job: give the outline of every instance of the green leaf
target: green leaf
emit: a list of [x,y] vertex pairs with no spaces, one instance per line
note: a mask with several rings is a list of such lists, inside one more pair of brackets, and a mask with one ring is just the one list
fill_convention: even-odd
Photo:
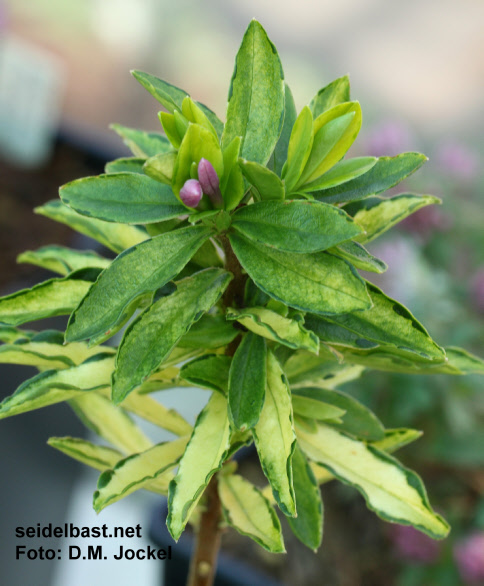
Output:
[[320,346],[320,350],[319,357],[306,351],[299,351],[293,354],[283,366],[290,383],[291,389],[309,386],[314,386],[319,388],[334,389],[345,383],[353,380],[359,378],[364,369],[363,367],[354,365],[342,364],[338,363],[333,355],[324,346]]
[[240,533],[251,538],[262,547],[272,553],[284,553],[285,551],[279,519],[269,502],[255,486],[238,474],[220,475],[218,489],[226,522]]
[[224,170],[223,155],[218,141],[210,131],[203,127],[197,124],[190,124],[187,130],[180,146],[173,170],[172,188],[175,194],[179,199],[179,193],[185,182],[191,178],[192,163],[198,164],[202,158],[206,158],[212,165],[220,178],[223,174]]
[[40,248],[34,251],[26,251],[20,254],[17,258],[17,263],[29,263],[60,274],[64,276],[74,271],[87,268],[106,268],[112,262],[92,251],[79,251],[56,245],[49,245]]
[[145,162],[145,158],[133,157],[124,157],[108,162],[105,166],[105,173],[109,173],[111,174],[127,172],[133,173],[144,174],[143,167]]
[[183,348],[198,348],[213,349],[225,346],[231,342],[240,332],[227,322],[224,316],[205,314],[198,321],[193,324],[185,335],[179,340],[178,347]]
[[[406,352],[416,353],[424,358],[441,362],[445,360],[445,352],[430,337],[425,329],[403,305],[388,297],[373,284],[367,283],[368,289],[373,305],[371,309],[363,312],[334,316],[324,319],[318,316],[306,316],[306,327],[316,333],[321,339],[330,343],[354,345],[361,348],[371,347],[368,340],[378,344],[389,345]],[[332,328],[331,323],[357,335],[356,339],[345,339],[345,332]]]
[[239,162],[242,173],[249,182],[257,191],[261,200],[284,200],[284,186],[281,180],[278,176],[266,167],[255,162],[239,159]]
[[47,442],[50,446],[79,461],[98,470],[102,471],[108,468],[112,468],[123,456],[121,452],[108,447],[100,446],[88,441],[82,439],[69,437],[50,437]]
[[269,351],[267,355],[267,381],[265,399],[258,423],[252,431],[262,468],[271,485],[274,497],[284,515],[296,516],[296,505],[293,485],[292,456],[296,444],[296,440],[293,426],[293,419],[290,392],[284,373],[273,354]]
[[140,385],[158,368],[193,322],[216,303],[232,278],[231,274],[223,270],[214,268],[202,271],[177,283],[177,288],[175,292],[156,301],[137,318],[127,329],[120,344],[116,358],[116,367],[113,377],[113,400],[117,405],[135,388]]
[[288,146],[287,159],[284,176],[285,189],[288,194],[291,193],[303,171],[310,155],[314,137],[313,132],[313,117],[309,108],[307,106],[302,109],[293,126]]
[[328,171],[314,181],[303,186],[299,189],[310,192],[321,189],[327,189],[347,182],[366,173],[374,167],[378,160],[376,157],[357,157],[343,160],[338,163]]
[[200,107],[187,95],[182,102],[182,113],[185,118],[190,122],[203,126],[213,133],[216,138],[218,138],[217,133],[212,124],[206,115]]
[[228,395],[229,376],[229,372],[231,361],[230,357],[222,355],[206,355],[184,364],[180,370],[180,378],[196,386],[216,391],[224,395]]
[[345,410],[325,402],[319,401],[309,396],[299,395],[292,395],[292,404],[294,413],[305,418],[320,420],[338,420],[345,414]]
[[445,350],[448,360],[448,365],[452,368],[458,369],[461,374],[484,374],[484,360],[470,353],[464,349],[456,347],[446,347]]
[[123,403],[123,407],[128,411],[154,424],[161,428],[169,431],[176,435],[183,436],[191,433],[192,427],[175,409],[168,409],[151,397],[137,393],[131,393]]
[[191,513],[197,504],[212,476],[222,465],[230,445],[230,428],[227,413],[227,400],[219,393],[213,393],[207,405],[198,416],[193,433],[179,465],[177,474],[170,484],[169,489],[167,526],[173,538],[177,541],[182,533]]
[[126,413],[123,409],[113,405],[109,398],[97,393],[84,393],[78,395],[70,401],[70,406],[86,427],[126,454],[142,452],[150,448],[152,443]]
[[26,342],[30,340],[34,336],[38,333],[31,330],[21,330],[12,326],[0,325],[0,341],[4,342],[8,344],[12,344],[19,340]]
[[21,290],[0,299],[0,322],[11,325],[17,325],[54,316],[70,314],[87,293],[92,285],[90,281],[74,278],[70,275],[64,278],[56,278],[50,279],[31,288]]
[[386,271],[388,267],[385,262],[373,256],[359,243],[352,241],[347,241],[334,248],[331,248],[328,252],[348,261],[359,269],[380,274]]
[[116,173],[84,178],[73,181],[60,188],[59,195],[64,203],[74,209],[80,214],[106,221],[133,224],[139,224],[152,223],[171,219],[186,213],[186,207],[180,204],[175,197],[170,187],[152,179],[146,175],[127,173]]
[[200,246],[211,235],[208,228],[194,226],[163,234],[133,247],[118,256],[102,274],[70,318],[66,334],[66,341],[77,341],[90,338],[92,344],[101,341],[119,329],[131,316],[143,295],[153,292],[162,287],[182,269]]
[[228,399],[229,407],[229,415],[231,422],[235,428],[244,431],[253,427],[259,420],[264,401],[266,382],[266,344],[264,338],[249,332],[243,338],[236,351],[231,363],[229,374]]
[[226,211],[234,210],[244,197],[245,189],[244,179],[242,173],[239,163],[238,164],[241,142],[241,137],[235,136],[228,145],[223,147],[223,155],[224,173],[220,180],[220,189],[223,196]]
[[315,335],[304,328],[300,321],[284,317],[277,313],[268,309],[260,307],[238,309],[228,308],[226,316],[228,320],[236,320],[252,332],[266,338],[280,343],[291,348],[304,348],[317,354],[319,350],[319,341]]
[[[150,74],[137,70],[131,72],[137,81],[157,100],[170,112],[174,112],[175,109],[181,111],[183,101],[187,95],[185,91],[177,87]],[[211,110],[201,103],[195,102],[202,110],[216,130],[218,135],[220,136],[223,128],[223,124]]]
[[160,182],[171,185],[173,177],[173,172],[177,154],[176,151],[168,151],[168,152],[160,154],[150,158],[144,163],[143,172],[150,177]]
[[385,429],[385,437],[379,440],[371,442],[375,448],[391,453],[419,439],[423,434],[423,432],[414,429],[400,428],[394,429]]
[[403,194],[387,199],[379,198],[374,200],[367,208],[364,204],[361,209],[355,214],[354,219],[357,224],[365,231],[355,238],[360,242],[365,243],[370,242],[419,209],[428,205],[442,202],[439,198],[427,195],[421,196],[410,194]]
[[64,344],[64,333],[50,330],[29,338],[20,339],[13,343],[4,344],[0,346],[0,363],[21,364],[35,366],[39,368],[58,369],[66,368],[80,364],[92,356],[101,352],[110,352],[114,353],[114,349],[106,347],[100,347],[89,349],[87,345],[83,343]]
[[365,498],[368,507],[384,520],[412,526],[434,538],[441,539],[447,536],[449,528],[446,522],[431,509],[422,481],[417,474],[406,468],[392,457],[373,447],[362,442],[352,439],[324,424],[318,424],[318,432],[314,434],[298,431],[298,442],[305,453],[312,459],[325,467],[340,480],[358,489]]
[[23,383],[12,395],[4,399],[0,404],[0,419],[23,413],[70,399],[80,394],[109,386],[111,373],[114,365],[114,356],[100,354],[77,366],[59,371],[53,370],[44,371]]
[[382,424],[374,414],[366,407],[350,396],[338,391],[312,387],[300,387],[292,389],[293,401],[298,397],[304,397],[316,401],[320,401],[337,407],[345,412],[341,415],[342,423],[340,424],[334,423],[333,425],[346,432],[358,438],[370,441],[374,441],[381,440],[384,436],[385,430]]
[[287,517],[288,522],[293,532],[302,543],[314,551],[318,549],[321,544],[323,529],[323,504],[319,487],[315,477],[304,455],[298,446],[297,446],[294,452],[292,463],[293,467],[294,483],[294,488],[297,506],[297,517]]
[[422,357],[422,355],[398,349],[391,346],[381,346],[365,349],[360,349],[349,347],[337,346],[337,351],[344,359],[346,363],[361,365],[368,368],[385,371],[412,374],[462,374],[459,370],[452,367],[446,357],[440,362]]
[[172,148],[166,137],[159,133],[151,132],[146,132],[136,129],[123,126],[119,124],[111,124],[110,128],[114,130],[123,140],[126,145],[132,152],[135,157],[144,158],[148,158],[160,153],[168,151]]
[[297,117],[296,107],[292,93],[288,85],[285,84],[284,117],[284,121],[282,131],[273,153],[273,169],[279,177],[281,176],[284,163],[287,159],[289,141],[293,127]]
[[264,245],[256,243],[236,234],[230,234],[229,238],[238,260],[258,287],[275,299],[297,309],[324,314],[334,314],[371,308],[371,303],[363,280],[343,261],[325,253],[307,254],[297,254],[279,251]]
[[285,251],[297,253],[307,253],[321,251],[353,237],[359,234],[361,230],[346,213],[336,207],[315,202],[294,200],[282,202],[261,202],[241,208],[234,213],[232,227],[250,239]]
[[314,117],[316,118],[324,112],[343,102],[348,102],[350,99],[350,85],[348,76],[344,76],[335,80],[320,90],[310,102],[309,106]]
[[96,491],[93,496],[93,509],[98,513],[107,506],[148,485],[150,481],[157,478],[165,472],[175,467],[182,455],[188,441],[188,436],[171,442],[166,442],[158,444],[141,453],[132,455],[117,462],[114,468],[106,470],[99,477]]
[[294,189],[317,179],[342,159],[354,141],[360,129],[362,119],[360,106],[358,102],[348,102],[338,105],[318,116],[313,124],[313,133],[314,137],[311,152],[306,165]]
[[367,173],[363,175],[345,183],[313,194],[316,199],[324,201],[328,203],[338,203],[359,200],[369,195],[377,194],[385,191],[396,185],[419,168],[428,159],[423,154],[409,152],[411,153],[403,153],[394,157],[380,157],[374,167]]
[[96,240],[108,248],[118,253],[139,243],[147,239],[148,235],[142,228],[122,224],[107,222],[84,216],[79,214],[58,200],[53,200],[42,206],[35,208],[35,212],[54,220],[65,224],[78,232]]
[[242,137],[241,156],[245,159],[266,165],[276,145],[282,130],[284,115],[284,77],[281,64],[276,50],[263,28],[257,21],[253,20],[246,31],[236,58],[236,63],[229,90],[227,118],[222,137],[222,143],[224,147],[230,143],[236,135]]

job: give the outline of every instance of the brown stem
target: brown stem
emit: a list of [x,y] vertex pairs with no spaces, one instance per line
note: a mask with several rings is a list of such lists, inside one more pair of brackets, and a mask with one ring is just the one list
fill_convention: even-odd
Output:
[[[190,564],[187,586],[212,586],[215,577],[217,560],[221,539],[221,531],[220,526],[222,519],[222,509],[218,491],[217,473],[212,478],[205,492],[206,507],[201,516],[200,524],[196,539],[195,549]],[[222,301],[225,308],[242,305],[246,278],[242,271],[241,265],[233,251],[227,236],[224,234],[219,237],[225,253],[225,268],[235,276],[227,288],[223,296]],[[240,335],[227,346],[225,354],[229,356],[233,356],[240,342]]]
[[233,274],[234,278],[229,284],[223,296],[222,300],[225,307],[231,307],[235,305],[241,307],[243,303],[243,299],[246,277],[242,272],[241,266],[232,248],[229,240],[225,234],[220,235],[220,241],[223,247],[225,254],[225,268]]
[[196,539],[195,550],[191,560],[187,586],[211,586],[214,580],[216,569],[217,559],[221,538],[220,524],[222,519],[222,511],[217,486],[217,475],[214,475],[211,480],[205,492],[206,498],[206,510],[202,513],[200,523],[199,530]]

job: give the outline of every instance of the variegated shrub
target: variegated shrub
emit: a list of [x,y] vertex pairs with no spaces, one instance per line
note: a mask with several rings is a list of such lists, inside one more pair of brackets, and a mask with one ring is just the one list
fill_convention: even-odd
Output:
[[[117,125],[113,127],[135,155],[108,163],[105,174],[74,181],[60,188],[60,199],[41,206],[37,212],[85,234],[118,254],[112,262],[98,254],[51,246],[22,254],[19,259],[57,272],[60,276],[0,299],[0,361],[37,366],[40,372],[0,404],[1,419],[66,400],[80,418],[111,446],[101,446],[76,438],[51,438],[50,445],[101,471],[93,505],[97,512],[141,487],[168,496],[168,529],[177,540],[207,491],[213,493],[202,508],[200,536],[204,538],[203,518],[217,507],[225,522],[273,553],[285,551],[276,505],[298,538],[314,550],[322,540],[323,507],[319,485],[335,478],[360,490],[371,509],[385,521],[412,525],[436,539],[445,538],[449,529],[444,519],[432,510],[421,479],[390,454],[419,437],[417,430],[386,429],[373,413],[337,387],[371,369],[427,374],[483,372],[483,362],[460,348],[441,348],[407,309],[360,275],[358,271],[382,273],[386,265],[363,246],[417,209],[439,201],[430,195],[381,195],[420,167],[427,157],[410,151],[394,157],[344,157],[361,129],[360,103],[351,100],[346,76],[326,85],[298,115],[275,48],[255,20],[248,27],[235,61],[225,125],[213,112],[177,88],[145,72],[132,74],[166,109],[158,115],[165,133],[149,133]],[[191,386],[205,388],[210,395],[193,428],[182,416],[149,396],[156,390]],[[235,472],[234,452],[253,442],[269,486],[258,488]],[[56,315],[70,315],[65,334],[17,329],[21,324]],[[172,441],[153,445],[128,415],[135,414],[179,436]],[[126,326],[118,349],[104,343]]]

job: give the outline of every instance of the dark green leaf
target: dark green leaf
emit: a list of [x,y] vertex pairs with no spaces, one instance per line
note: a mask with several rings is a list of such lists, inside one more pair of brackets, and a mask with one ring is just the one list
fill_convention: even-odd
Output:
[[342,424],[333,423],[333,425],[350,434],[358,438],[370,441],[382,440],[385,431],[383,425],[373,413],[366,407],[350,396],[338,391],[313,387],[302,387],[292,389],[293,398],[297,396],[305,397],[329,404],[344,410],[346,413],[341,416]]
[[328,251],[335,255],[347,260],[357,268],[363,270],[380,274],[386,271],[388,267],[385,262],[373,256],[359,243],[352,241],[347,241]]
[[143,383],[154,371],[158,369],[181,337],[198,318],[216,303],[233,275],[221,269],[207,269],[177,283],[177,288],[175,292],[156,301],[129,326],[118,349],[115,372],[113,376],[113,400],[117,405],[135,388]]
[[239,235],[231,234],[229,238],[237,258],[258,287],[275,299],[297,309],[325,315],[367,309],[372,306],[364,282],[346,262],[325,253],[299,254],[281,252],[267,246],[253,242]]
[[200,348],[213,349],[225,346],[231,342],[241,332],[234,328],[232,324],[226,321],[225,317],[221,315],[214,315],[206,314],[198,321],[193,324],[187,333],[183,336],[178,344],[179,347],[188,348]]
[[230,357],[222,355],[206,355],[184,364],[180,371],[180,378],[194,385],[216,391],[221,393],[227,396],[229,381],[229,372],[231,361]]
[[236,58],[236,63],[230,87],[226,122],[222,139],[224,147],[230,143],[236,135],[242,137],[241,157],[266,165],[276,145],[281,133],[284,117],[284,77],[281,64],[276,50],[262,27],[257,21],[253,20],[247,30]]
[[394,157],[380,157],[374,167],[367,173],[348,182],[328,189],[313,193],[315,198],[329,203],[338,203],[359,200],[369,195],[377,194],[385,191],[396,185],[419,168],[427,159],[424,154],[409,152],[411,153],[403,153]]
[[[157,100],[170,112],[174,112],[175,109],[181,111],[183,101],[187,94],[185,91],[177,87],[150,74],[137,70],[131,72],[137,81]],[[195,102],[202,110],[216,130],[218,135],[221,136],[223,124],[211,110],[201,103]]]
[[317,117],[327,110],[339,104],[350,100],[350,85],[348,76],[344,76],[335,80],[320,90],[311,101],[309,106],[315,119]]
[[112,124],[110,127],[120,136],[122,137],[124,142],[132,152],[135,157],[147,158],[169,150],[172,148],[170,143],[165,136],[159,133],[151,132],[145,132],[137,129],[125,127],[119,124]]
[[113,262],[102,274],[70,318],[66,334],[66,341],[76,341],[91,338],[91,344],[104,340],[120,328],[133,313],[143,295],[154,292],[176,276],[197,250],[210,235],[210,229],[203,227],[193,226],[158,236],[131,248],[120,255]]
[[73,181],[60,188],[59,194],[63,202],[76,210],[80,214],[106,221],[133,224],[142,224],[158,222],[174,218],[186,212],[186,207],[180,204],[175,197],[170,187],[152,179],[145,175],[129,173],[116,173],[84,178]]
[[266,382],[266,344],[264,338],[250,332],[245,335],[237,349],[230,366],[228,399],[229,407],[229,415],[234,426],[241,431],[252,428],[258,422],[264,402]]
[[297,517],[287,517],[288,522],[293,532],[302,543],[316,552],[322,541],[323,525],[323,505],[320,490],[317,482],[304,454],[303,454],[298,446],[294,452],[292,461],[294,482],[294,487],[297,509]]
[[287,158],[288,148],[291,132],[297,116],[296,108],[291,90],[287,84],[285,84],[284,118],[283,128],[273,153],[273,169],[278,176],[281,176],[283,166]]
[[321,251],[354,237],[359,234],[361,230],[346,213],[336,207],[315,202],[293,200],[282,202],[261,202],[240,208],[233,216],[232,226],[251,240],[257,241],[280,250],[297,253],[307,253]]
[[[328,317],[327,320],[319,317],[306,316],[306,327],[314,331],[319,335],[319,324],[321,324],[321,334],[326,337],[324,330],[326,321],[331,322],[352,332],[365,341],[369,340],[384,345],[390,345],[407,352],[414,352],[427,359],[431,359],[441,362],[445,360],[445,352],[430,337],[425,329],[403,305],[388,297],[379,288],[367,282],[368,289],[373,305],[371,309],[363,312]],[[369,347],[369,344],[359,344],[357,340],[355,344],[361,348]]]
[[145,162],[145,158],[129,157],[120,158],[107,163],[105,166],[105,173],[115,173],[128,172],[142,174],[144,173],[143,166]]

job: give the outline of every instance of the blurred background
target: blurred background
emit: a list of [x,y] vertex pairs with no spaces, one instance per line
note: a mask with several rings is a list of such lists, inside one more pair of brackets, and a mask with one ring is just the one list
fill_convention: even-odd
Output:
[[[14,261],[21,251],[52,243],[88,248],[97,246],[60,225],[33,214],[32,208],[56,197],[58,187],[69,180],[102,172],[105,161],[128,152],[108,126],[113,122],[159,132],[158,103],[128,74],[131,69],[143,69],[180,87],[224,117],[228,87],[238,46],[251,17],[261,21],[278,50],[299,110],[331,79],[350,73],[353,99],[361,101],[365,120],[353,154],[392,155],[408,150],[423,151],[431,160],[397,190],[438,195],[444,204],[422,209],[369,249],[389,264],[389,271],[376,282],[389,294],[408,306],[441,345],[460,345],[483,356],[484,292],[483,103],[484,83],[484,5],[481,0],[409,0],[400,3],[377,0],[222,1],[169,0],[0,0],[0,291],[2,295],[33,284],[51,275]],[[484,584],[484,395],[479,378],[401,376],[373,372],[345,388],[372,407],[387,427],[416,426],[426,434],[400,457],[423,476],[434,504],[454,526],[450,539],[437,545],[409,531],[387,526],[365,511],[362,499],[346,487],[329,485],[322,490],[326,505],[325,535],[322,550],[316,555],[294,547],[284,559],[260,555],[246,546],[246,556],[281,584],[398,586]],[[116,524],[148,523],[152,501],[133,495],[97,519],[89,508],[96,475],[88,476],[76,464],[45,445],[48,436],[83,435],[83,428],[65,404],[0,422],[3,482],[0,488],[0,583],[8,585],[72,586],[89,582],[95,586],[105,582],[104,572],[119,584],[161,585],[160,568],[132,562],[112,568],[102,564],[15,560],[15,526],[45,523],[103,524],[111,514]],[[2,365],[0,399],[10,394],[29,374],[28,369]],[[231,534],[225,540],[239,558],[245,554]],[[195,396],[189,419],[206,396]],[[54,320],[45,326],[63,329],[64,320]]]

